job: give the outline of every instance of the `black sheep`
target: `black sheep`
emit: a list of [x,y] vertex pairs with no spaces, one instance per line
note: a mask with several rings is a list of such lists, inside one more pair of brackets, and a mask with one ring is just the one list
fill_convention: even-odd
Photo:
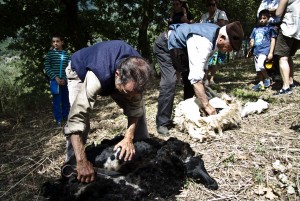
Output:
[[99,146],[91,145],[86,148],[86,152],[89,160],[96,167],[97,177],[95,182],[87,184],[79,183],[76,179],[76,175],[66,177],[70,172],[64,167],[76,167],[75,156],[70,159],[63,167],[63,171],[65,174],[61,180],[53,184],[49,183],[44,184],[44,196],[50,198],[50,200],[146,200],[152,197],[158,197],[165,198],[179,194],[187,178],[193,179],[195,182],[204,184],[205,187],[214,190],[218,188],[217,182],[209,176],[204,166],[204,162],[199,156],[195,156],[195,152],[191,148],[189,144],[174,138],[161,142],[153,138],[135,142],[136,155],[132,161],[125,161],[118,159],[118,152],[113,152],[113,147],[122,137],[120,136],[111,140],[103,140]]

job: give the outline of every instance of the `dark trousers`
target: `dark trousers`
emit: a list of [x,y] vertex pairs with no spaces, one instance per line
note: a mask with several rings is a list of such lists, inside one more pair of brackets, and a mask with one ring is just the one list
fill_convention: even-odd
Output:
[[53,105],[53,111],[55,119],[57,122],[61,122],[64,118],[65,121],[68,117],[69,112],[70,108],[69,98],[69,94],[67,85],[60,85],[59,94],[52,95]]
[[174,67],[177,71],[181,72],[181,74],[184,86],[184,100],[191,98],[194,96],[194,91],[193,87],[188,79],[189,71],[189,65],[188,54],[187,49],[175,48],[177,49],[174,49],[170,50],[170,54],[172,61],[172,63]]
[[184,100],[185,100],[193,97],[195,93],[194,94],[194,90],[193,87],[188,79],[189,71],[186,71],[181,73],[184,86],[184,98],[183,96]]
[[160,126],[167,126],[172,123],[171,118],[173,107],[173,103],[175,94],[176,80],[176,71],[172,64],[172,61],[169,53],[166,36],[164,32],[155,40],[153,50],[160,67],[161,80],[160,81],[158,101],[158,109],[156,117],[156,123],[157,127]]
[[[167,41],[165,33],[163,33],[155,40],[153,50],[160,67],[161,78],[160,82],[158,102],[158,109],[156,117],[156,123],[157,127],[160,126],[167,126],[172,124],[171,116],[172,116],[174,96],[175,96],[176,81],[177,79],[176,74],[176,70],[173,65],[172,60],[170,53],[168,49]],[[182,77],[184,84],[184,99],[191,98],[194,94],[193,88],[188,79],[188,71],[183,73],[182,72]]]

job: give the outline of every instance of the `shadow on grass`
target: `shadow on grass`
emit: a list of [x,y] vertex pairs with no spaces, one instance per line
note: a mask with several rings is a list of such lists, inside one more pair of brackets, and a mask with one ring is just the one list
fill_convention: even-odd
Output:
[[298,123],[299,124],[293,125],[289,128],[295,131],[300,132],[300,124]]

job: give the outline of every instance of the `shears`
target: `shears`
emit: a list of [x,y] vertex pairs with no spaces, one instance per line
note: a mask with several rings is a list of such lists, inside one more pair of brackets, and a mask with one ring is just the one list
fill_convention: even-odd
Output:
[[[77,177],[77,171],[76,166],[68,164],[66,164],[62,166],[61,171],[62,176],[66,178],[69,178],[73,176]],[[121,176],[121,173],[115,171],[109,170],[102,168],[94,167],[95,171],[95,174],[104,177],[116,177]]]

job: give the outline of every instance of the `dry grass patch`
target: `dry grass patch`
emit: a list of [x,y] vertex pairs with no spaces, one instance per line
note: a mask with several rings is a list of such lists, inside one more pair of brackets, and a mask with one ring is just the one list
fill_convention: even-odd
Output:
[[[300,130],[299,117],[300,87],[296,88],[293,94],[285,97],[273,97],[275,86],[262,93],[252,92],[250,89],[255,79],[255,71],[251,61],[235,61],[221,67],[216,80],[219,84],[214,87],[219,92],[224,92],[238,98],[243,103],[261,98],[270,103],[270,108],[261,114],[254,114],[242,119],[240,128],[225,131],[222,136],[209,142],[201,143],[192,139],[187,134],[179,132],[174,127],[171,131],[172,136],[184,141],[189,142],[197,154],[202,156],[209,174],[219,182],[219,189],[215,191],[207,190],[204,186],[195,183],[191,180],[187,180],[185,185],[180,194],[169,198],[157,198],[157,200],[247,200],[300,200],[299,194],[300,184]],[[60,177],[60,167],[64,161],[65,139],[60,130],[53,127],[51,108],[42,113],[31,115],[25,120],[17,123],[13,120],[2,119],[0,125],[1,129],[0,160],[0,200],[44,200],[40,190],[43,183],[47,181],[54,181]],[[121,111],[110,98],[99,98],[92,119],[92,132],[89,138],[89,142],[100,141],[105,138],[111,138],[125,129],[127,122]],[[148,123],[151,135],[161,138],[156,132],[155,117],[157,109],[158,86],[159,80],[154,80],[152,89],[147,92],[145,97]],[[273,164],[277,161],[286,168],[283,172],[276,170]],[[295,80],[300,81],[299,60],[296,64]],[[181,101],[182,94],[181,87],[178,87],[175,103]],[[286,177],[285,184],[281,178],[283,173]],[[292,193],[291,187],[295,190]]]

